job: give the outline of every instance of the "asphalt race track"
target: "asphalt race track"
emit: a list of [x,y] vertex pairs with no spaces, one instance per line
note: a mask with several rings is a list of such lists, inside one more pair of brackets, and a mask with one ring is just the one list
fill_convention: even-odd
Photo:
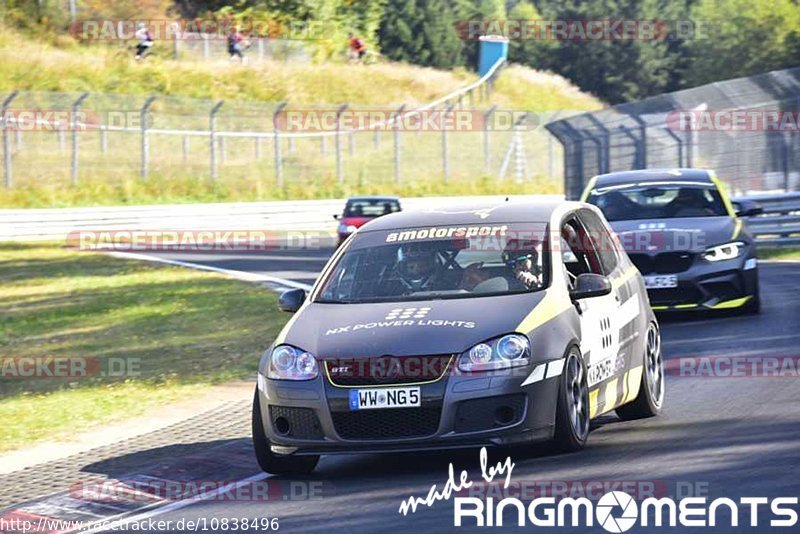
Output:
[[[555,488],[575,488],[588,481],[609,484],[605,489],[655,488],[656,496],[759,497],[799,496],[800,492],[800,383],[797,377],[680,377],[677,359],[692,356],[800,356],[800,294],[797,290],[799,263],[761,263],[762,314],[753,316],[695,314],[662,318],[664,356],[668,362],[666,409],[660,418],[623,423],[611,414],[596,423],[585,452],[568,455],[553,454],[543,447],[490,452],[490,462],[501,461],[509,454],[515,463],[511,486]],[[384,456],[359,455],[323,457],[313,475],[301,478],[271,477],[278,490],[271,501],[213,499],[161,509],[153,520],[203,520],[210,529],[212,519],[279,518],[280,530],[288,532],[380,532],[407,530],[439,532],[453,529],[453,503],[445,500],[404,516],[398,513],[401,502],[411,496],[424,497],[434,483],[441,489],[447,479],[449,462],[453,462],[457,474],[466,468],[472,480],[479,481],[481,475],[478,450]],[[177,447],[152,444],[148,450],[122,451],[109,461],[85,465],[80,471],[86,479],[94,473],[113,473],[108,467],[133,456],[158,467],[165,477],[184,468],[181,458],[205,454],[215,460],[204,464],[202,477],[219,480],[241,480],[260,473],[249,452],[248,402],[231,407],[231,414],[221,414],[229,434],[215,437],[216,418],[201,422],[209,433]],[[254,253],[159,254],[164,257],[227,269],[255,272],[310,284],[333,249],[258,252]],[[770,526],[731,528],[729,520],[714,528],[700,528],[696,532],[765,532]],[[289,488],[294,484],[300,489],[294,499]],[[744,513],[741,520],[747,526],[749,514]],[[64,488],[41,488],[44,493]],[[674,530],[654,527],[653,532]],[[526,501],[524,494],[510,494]],[[592,531],[605,532],[595,524]],[[506,522],[515,519],[507,512]]]

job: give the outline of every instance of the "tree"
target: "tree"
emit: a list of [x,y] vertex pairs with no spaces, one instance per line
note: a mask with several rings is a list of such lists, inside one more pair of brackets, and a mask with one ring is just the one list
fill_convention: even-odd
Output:
[[683,86],[694,86],[714,81],[749,75],[797,65],[800,39],[800,4],[795,0],[701,0],[692,10],[692,19],[706,22],[706,32],[695,37],[689,44],[689,61],[684,73]]

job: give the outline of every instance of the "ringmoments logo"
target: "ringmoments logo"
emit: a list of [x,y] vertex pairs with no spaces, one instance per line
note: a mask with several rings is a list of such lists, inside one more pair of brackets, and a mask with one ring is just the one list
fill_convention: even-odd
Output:
[[564,498],[558,501],[553,497],[536,498],[527,503],[515,498],[504,498],[495,503],[490,497],[484,500],[472,497],[455,497],[454,502],[454,526],[494,526],[577,527],[598,525],[608,532],[619,533],[631,530],[634,526],[679,527],[738,527],[741,522],[752,527],[796,527],[798,520],[798,497],[785,497],[770,499],[762,497],[743,497],[737,500],[726,498],[687,497],[677,501],[671,498],[648,498],[639,503],[628,492],[612,491],[603,495],[596,503],[586,498]]

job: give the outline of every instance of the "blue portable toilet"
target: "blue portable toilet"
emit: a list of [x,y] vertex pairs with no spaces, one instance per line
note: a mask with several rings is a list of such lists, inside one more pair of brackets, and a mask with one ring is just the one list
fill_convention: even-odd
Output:
[[478,70],[481,77],[488,73],[498,60],[502,59],[507,61],[509,44],[509,39],[499,35],[487,35],[479,37],[479,55]]

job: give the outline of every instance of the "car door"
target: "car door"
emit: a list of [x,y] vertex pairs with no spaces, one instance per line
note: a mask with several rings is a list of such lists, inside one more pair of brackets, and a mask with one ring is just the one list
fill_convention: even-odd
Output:
[[[604,273],[612,283],[612,295],[615,300],[610,326],[613,345],[610,352],[603,354],[609,360],[601,360],[597,371],[598,375],[608,375],[602,403],[599,408],[600,412],[608,411],[623,401],[629,388],[624,379],[628,371],[640,365],[641,327],[642,295],[635,269],[624,256],[609,227],[600,216],[587,208],[579,212],[578,216],[596,250]],[[606,368],[613,364],[613,370]]]
[[[613,328],[615,315],[619,307],[619,298],[616,290],[607,295],[579,300],[576,304],[580,313],[581,341],[580,348],[587,366],[587,380],[590,391],[615,376],[620,339],[618,335],[619,331]],[[577,213],[564,222],[561,229],[562,249],[562,258],[569,274],[568,279],[573,280],[581,274],[590,273],[607,276],[596,244]]]

